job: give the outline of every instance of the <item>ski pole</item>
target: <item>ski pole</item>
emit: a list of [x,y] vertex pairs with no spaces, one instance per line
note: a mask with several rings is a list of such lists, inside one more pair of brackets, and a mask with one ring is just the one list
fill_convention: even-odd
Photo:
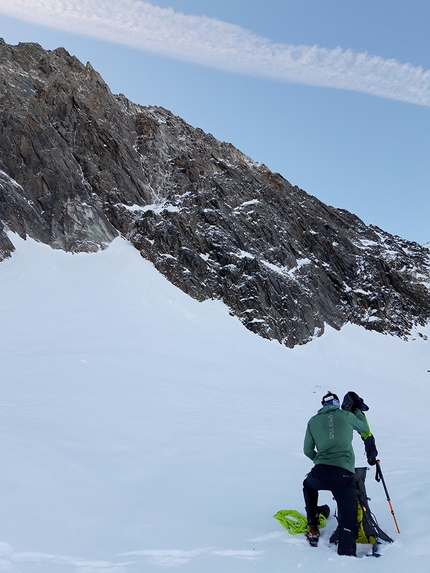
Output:
[[386,494],[387,499],[396,527],[398,533],[400,533],[400,531],[396,518],[388,491],[385,482],[381,469],[380,462],[380,460],[376,460],[376,469],[375,480],[378,482],[382,481],[383,486]]

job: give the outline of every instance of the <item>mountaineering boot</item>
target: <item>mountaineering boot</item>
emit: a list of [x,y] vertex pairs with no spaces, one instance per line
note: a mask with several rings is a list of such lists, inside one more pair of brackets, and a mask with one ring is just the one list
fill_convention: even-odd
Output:
[[317,547],[320,535],[319,529],[316,527],[311,525],[309,528],[308,532],[306,533],[306,537],[309,543],[312,547]]

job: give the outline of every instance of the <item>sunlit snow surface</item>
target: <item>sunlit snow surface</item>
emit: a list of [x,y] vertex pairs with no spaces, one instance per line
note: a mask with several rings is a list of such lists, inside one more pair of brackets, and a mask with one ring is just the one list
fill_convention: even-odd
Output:
[[[321,338],[292,350],[248,332],[220,301],[196,302],[170,284],[126,242],[118,238],[107,250],[94,254],[69,254],[10,235],[17,249],[12,258],[0,263],[1,353],[0,430],[0,572],[27,573],[140,573],[169,568],[190,573],[274,573],[298,570],[313,572],[363,571],[427,573],[430,569],[430,343],[417,333],[430,336],[430,328],[420,328],[408,342],[348,325],[339,332],[329,329]],[[301,453],[306,421],[318,410],[321,397],[328,389],[342,395],[350,389],[361,394],[370,407],[368,418],[379,448],[382,468],[402,533],[397,534],[382,485],[375,482],[373,469],[368,473],[367,486],[371,507],[383,529],[396,541],[383,547],[381,559],[339,557],[327,541],[337,522],[331,516],[318,549],[308,547],[303,536],[290,536],[272,516],[281,508],[303,511],[302,480],[313,464]],[[366,465],[360,438],[355,441],[357,465]],[[321,501],[335,508],[329,493],[322,493]],[[359,546],[359,556],[364,557],[368,548]]]

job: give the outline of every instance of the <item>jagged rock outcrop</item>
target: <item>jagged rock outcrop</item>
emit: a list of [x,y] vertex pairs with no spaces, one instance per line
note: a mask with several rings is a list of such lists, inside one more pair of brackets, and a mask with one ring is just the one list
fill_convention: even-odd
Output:
[[346,211],[329,207],[247,157],[229,144],[221,142],[161,108],[136,106],[121,95],[113,95],[98,73],[61,49],[46,51],[37,44],[8,45],[0,41],[0,259],[11,254],[13,247],[5,233],[8,229],[70,252],[99,250],[121,233],[174,284],[198,300],[221,297],[247,328],[263,336],[279,340],[289,346],[305,342],[323,332],[325,323],[337,328],[349,321],[383,332],[405,336],[414,324],[423,324],[430,319],[430,254],[427,248],[365,225],[361,220]]

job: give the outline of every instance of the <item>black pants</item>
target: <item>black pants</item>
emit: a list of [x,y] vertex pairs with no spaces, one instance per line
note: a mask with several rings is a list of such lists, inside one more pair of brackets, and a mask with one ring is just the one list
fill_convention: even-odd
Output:
[[356,542],[358,531],[358,526],[357,515],[358,507],[355,484],[355,474],[343,469],[344,468],[320,464],[316,464],[303,482],[303,491],[307,516],[309,525],[318,526],[318,516],[317,512],[318,496],[318,490],[325,490],[331,491],[338,507],[339,533],[338,555],[356,556]]

